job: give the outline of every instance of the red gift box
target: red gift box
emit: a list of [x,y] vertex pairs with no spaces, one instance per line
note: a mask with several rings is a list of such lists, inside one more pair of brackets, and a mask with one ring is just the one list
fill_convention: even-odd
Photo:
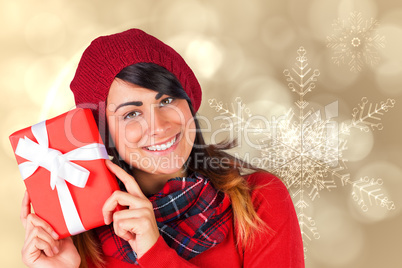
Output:
[[105,161],[108,157],[91,111],[87,109],[78,108],[56,117],[27,128],[17,131],[9,137],[23,178],[33,206],[35,213],[51,225],[61,238],[83,232],[90,229],[104,225],[104,219],[102,213],[102,208],[105,201],[114,191],[119,189],[116,178],[106,167]]

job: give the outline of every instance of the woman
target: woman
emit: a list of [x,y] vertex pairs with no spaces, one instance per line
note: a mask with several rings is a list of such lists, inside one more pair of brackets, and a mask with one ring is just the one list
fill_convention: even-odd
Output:
[[[108,168],[121,182],[121,191],[117,191],[104,203],[103,210],[106,225],[73,237],[60,240],[49,225],[30,211],[29,195],[24,197],[21,216],[26,232],[25,244],[22,253],[24,263],[31,267],[79,267],[116,267],[206,267],[304,267],[303,250],[300,231],[292,202],[284,185],[273,175],[260,171],[247,175],[240,175],[245,169],[257,171],[245,163],[224,152],[235,144],[205,145],[195,114],[201,104],[201,89],[193,73],[178,53],[157,39],[135,28],[124,32],[95,39],[83,54],[71,86],[77,106],[92,109],[105,143],[114,161],[107,161]],[[118,204],[123,205],[125,209],[112,213]]]

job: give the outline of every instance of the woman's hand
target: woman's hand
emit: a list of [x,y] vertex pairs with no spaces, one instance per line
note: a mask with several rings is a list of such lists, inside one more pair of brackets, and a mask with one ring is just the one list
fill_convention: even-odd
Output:
[[[138,258],[140,258],[155,244],[159,237],[159,231],[157,226],[152,204],[143,194],[135,179],[118,166],[114,164],[109,160],[106,160],[107,168],[113,173],[123,182],[128,192],[115,191],[110,198],[107,199],[103,207],[103,215],[105,219],[105,223],[110,224],[113,220],[113,225],[116,235],[129,242],[130,245],[136,253]],[[126,209],[112,213],[118,204],[129,207]]]
[[26,191],[23,200],[20,218],[25,229],[25,240],[22,252],[22,259],[25,265],[29,267],[74,267],[74,268],[78,267],[81,261],[80,257],[72,241],[71,236],[58,241],[58,236],[51,226],[39,217],[31,212],[31,204],[28,193]]

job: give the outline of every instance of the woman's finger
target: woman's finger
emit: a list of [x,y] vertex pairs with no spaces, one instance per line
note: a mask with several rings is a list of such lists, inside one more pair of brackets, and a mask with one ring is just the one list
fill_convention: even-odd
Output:
[[130,231],[129,230],[128,228],[121,228],[123,227],[119,226],[119,223],[114,221],[113,224],[114,231],[116,235],[123,239],[123,240],[128,241],[135,239],[136,235]]
[[113,221],[113,225],[115,233],[120,237],[125,240],[128,241],[135,238],[138,235],[142,235],[150,229],[151,224],[144,220],[145,219],[137,218],[124,218],[117,220]]
[[137,236],[141,236],[148,233],[149,234],[156,233],[158,238],[159,233],[154,216],[153,212],[146,208],[140,208],[142,209],[128,210],[124,210],[114,213],[113,218],[113,224],[115,233],[127,241],[133,238],[133,235]]
[[28,192],[26,190],[24,196],[22,203],[22,207],[20,215],[21,220],[25,229],[26,229],[26,234],[28,234],[31,229],[36,226],[42,227],[44,229],[55,239],[59,239],[59,235],[55,232],[51,226],[42,219],[36,215],[32,213],[31,212],[31,204]]
[[156,223],[149,220],[145,220],[141,217],[137,218],[125,218],[120,220],[114,221],[114,230],[117,235],[130,243],[130,245],[137,254],[138,257],[140,257],[152,247],[156,242],[160,235]]
[[136,209],[144,207],[151,209],[152,209],[152,205],[147,199],[143,199],[121,191],[115,191],[105,202],[103,206],[102,211],[104,218],[105,224],[109,224],[112,222],[113,214],[117,205],[126,206],[130,208],[128,209]]
[[25,248],[23,248],[23,251],[26,252],[24,255],[29,256],[31,256],[35,254],[39,255],[43,252],[46,256],[51,257],[55,255],[49,244],[37,237],[34,240],[27,244]]
[[114,174],[122,181],[126,188],[127,192],[133,195],[135,195],[139,197],[145,197],[138,184],[132,176],[130,175],[120,167],[109,160],[105,160],[106,164],[106,165],[110,171]]
[[143,219],[145,223],[146,222],[151,222],[155,221],[153,212],[146,208],[139,208],[141,209],[127,210],[129,209],[125,210],[118,211],[113,214],[113,221],[116,222],[126,219],[135,219],[133,218]]
[[24,229],[26,229],[26,223],[28,215],[31,213],[31,207],[29,195],[27,191],[25,191],[24,198],[23,196],[21,211],[20,215],[20,219],[23,225]]
[[[42,250],[44,251],[47,256],[52,256],[58,253],[59,250],[57,241],[45,230],[40,227],[34,227],[28,235],[25,240],[25,244],[29,246],[27,247],[34,245],[37,249]],[[31,250],[33,249],[32,247]]]
[[45,221],[35,214],[30,213],[26,218],[26,237],[30,234],[35,227],[40,227],[55,239],[57,240],[59,237],[59,236],[49,224]]

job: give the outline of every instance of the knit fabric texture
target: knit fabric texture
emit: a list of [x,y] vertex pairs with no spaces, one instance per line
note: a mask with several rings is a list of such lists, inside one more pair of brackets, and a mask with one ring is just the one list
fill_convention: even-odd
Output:
[[194,111],[198,110],[201,102],[202,92],[199,84],[193,72],[180,55],[173,49],[156,38],[138,29],[131,29],[123,32],[111,35],[99,37],[93,41],[83,54],[70,87],[74,95],[77,107],[85,108],[89,108],[93,111],[95,119],[99,125],[100,121],[104,121],[105,107],[105,103],[108,95],[109,89],[116,75],[124,68],[130,65],[143,62],[158,64],[174,74],[181,84],[191,101]]

